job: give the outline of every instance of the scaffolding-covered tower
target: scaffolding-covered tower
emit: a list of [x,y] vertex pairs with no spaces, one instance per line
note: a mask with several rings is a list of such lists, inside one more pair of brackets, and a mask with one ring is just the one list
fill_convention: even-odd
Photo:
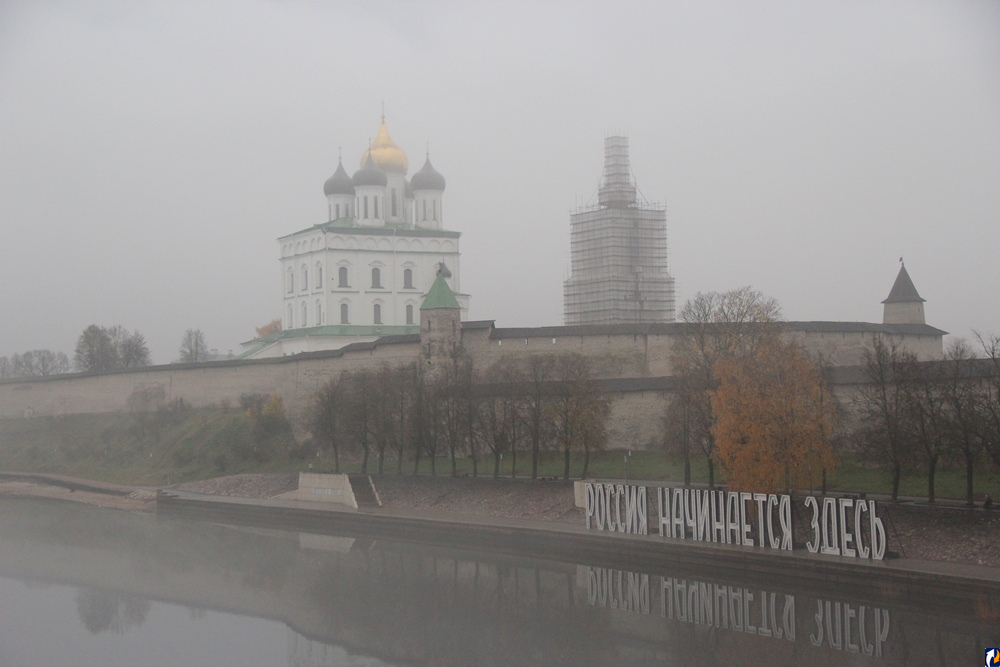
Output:
[[571,213],[571,274],[564,284],[564,319],[566,325],[589,324],[642,323],[674,322],[675,309],[674,280],[668,271],[668,252],[665,208],[640,200],[631,177],[627,136],[610,136],[605,138],[605,164],[602,184],[598,191],[598,205]]

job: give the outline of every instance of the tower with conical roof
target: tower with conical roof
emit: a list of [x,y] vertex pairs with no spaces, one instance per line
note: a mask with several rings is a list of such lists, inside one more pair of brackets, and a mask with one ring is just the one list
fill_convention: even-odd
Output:
[[421,326],[420,332],[421,356],[425,364],[436,368],[441,366],[440,362],[452,359],[461,344],[461,306],[446,280],[451,274],[444,263],[440,263],[435,280],[420,306]]
[[920,297],[909,275],[901,258],[899,271],[889,294],[886,299],[882,301],[884,305],[883,318],[883,324],[926,324],[924,306],[925,299]]
[[564,284],[564,320],[567,325],[590,324],[655,323],[674,321],[674,280],[668,271],[666,214],[665,209],[640,199],[632,178],[627,137],[611,136],[605,138],[605,163],[602,183],[597,194],[597,205],[571,214],[571,274]]

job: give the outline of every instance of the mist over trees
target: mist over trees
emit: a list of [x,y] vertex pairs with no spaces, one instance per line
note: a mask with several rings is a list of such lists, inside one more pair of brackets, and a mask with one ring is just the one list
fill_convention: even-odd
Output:
[[11,377],[38,377],[66,373],[70,371],[69,359],[65,353],[42,350],[33,350],[18,354],[14,354],[9,357],[0,357],[0,378]]
[[144,336],[137,331],[131,332],[119,325],[105,327],[94,324],[87,327],[81,334],[77,342],[74,355],[74,364],[77,370],[88,372],[106,372],[147,366],[151,364],[150,354]]
[[859,456],[883,468],[892,478],[892,499],[898,499],[901,476],[908,471],[922,471],[926,477],[928,502],[936,501],[936,477],[941,463],[964,468],[966,502],[970,507],[975,500],[974,474],[978,466],[988,460],[1000,467],[1000,337],[979,337],[981,357],[972,345],[961,339],[951,342],[942,361],[918,361],[914,353],[876,335],[864,353],[864,369],[868,383],[860,388],[854,402],[859,423],[855,433]]
[[181,363],[194,363],[206,361],[208,356],[209,352],[203,333],[200,329],[187,329],[182,338],[179,349],[180,356],[178,360]]
[[[537,478],[539,458],[547,453],[580,452],[583,456],[583,476],[587,474],[590,453],[606,446],[606,422],[612,402],[595,381],[586,359],[579,355],[547,356],[525,364],[503,360],[480,372],[468,357],[458,350],[448,362],[431,371],[418,364],[346,372],[324,384],[317,393],[308,420],[315,444],[332,452],[335,470],[339,470],[344,454],[359,458],[362,473],[416,472],[425,458],[436,475],[438,459],[448,458],[450,475],[458,475],[457,459],[468,457],[475,477],[486,470],[494,477],[518,474],[518,454],[530,456],[530,477]],[[482,471],[483,456],[488,457],[488,467]]]

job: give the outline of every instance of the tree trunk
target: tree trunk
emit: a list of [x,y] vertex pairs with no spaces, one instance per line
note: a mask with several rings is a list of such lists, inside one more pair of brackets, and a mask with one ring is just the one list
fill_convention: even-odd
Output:
[[369,458],[369,450],[367,446],[363,446],[363,457],[361,469],[361,474],[367,474],[367,470]]
[[516,453],[516,449],[512,447],[511,454],[511,479],[516,478],[516,461],[517,457]]
[[415,476],[418,474],[419,465],[421,457],[422,447],[418,445],[415,449],[415,455],[412,475]]
[[457,477],[457,470],[456,451],[456,447],[451,447],[450,451],[451,459],[451,477]]
[[431,470],[432,476],[436,476],[436,456],[432,453],[429,457],[431,468]]
[[537,432],[537,426],[532,438],[532,468],[531,479],[537,479],[538,462],[540,446],[540,438]]
[[714,476],[714,465],[711,457],[708,457],[707,464],[708,462],[708,467],[709,489],[715,489]]
[[377,474],[382,475],[384,470],[385,448],[385,443],[380,443],[379,446],[378,455]]
[[690,454],[687,448],[684,452],[684,483],[685,487],[690,486],[691,482],[691,469]]
[[824,497],[827,493],[827,471],[825,467],[822,470],[822,484],[821,493]]
[[339,448],[334,444],[333,449],[335,464],[335,473],[340,475],[339,454]]
[[928,462],[928,502],[932,505],[935,501],[935,483],[936,467],[938,460],[938,456],[930,456]]
[[897,501],[900,483],[901,473],[901,466],[898,462],[893,464],[892,483],[891,501]]
[[590,451],[588,446],[584,446],[584,458],[583,469],[581,479],[586,479],[587,477],[589,465]]
[[564,479],[569,481],[570,469],[570,449],[567,443],[564,452]]
[[402,476],[403,472],[403,448],[402,443],[398,451],[397,462],[397,474]]
[[499,449],[494,451],[494,465],[493,478],[496,479],[499,477],[500,463],[501,454]]
[[974,504],[973,489],[974,457],[971,452],[967,449],[965,453],[966,455],[966,472],[967,494],[967,505],[972,508]]

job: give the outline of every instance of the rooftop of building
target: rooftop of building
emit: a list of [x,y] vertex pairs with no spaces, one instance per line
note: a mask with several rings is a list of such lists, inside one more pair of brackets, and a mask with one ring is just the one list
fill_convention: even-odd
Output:
[[326,233],[340,233],[364,235],[416,237],[429,238],[459,238],[462,233],[456,231],[424,229],[416,227],[413,223],[393,223],[387,222],[384,227],[373,227],[361,225],[352,217],[343,217],[338,219],[316,224],[312,226],[277,238],[280,242],[304,234],[319,231]]

